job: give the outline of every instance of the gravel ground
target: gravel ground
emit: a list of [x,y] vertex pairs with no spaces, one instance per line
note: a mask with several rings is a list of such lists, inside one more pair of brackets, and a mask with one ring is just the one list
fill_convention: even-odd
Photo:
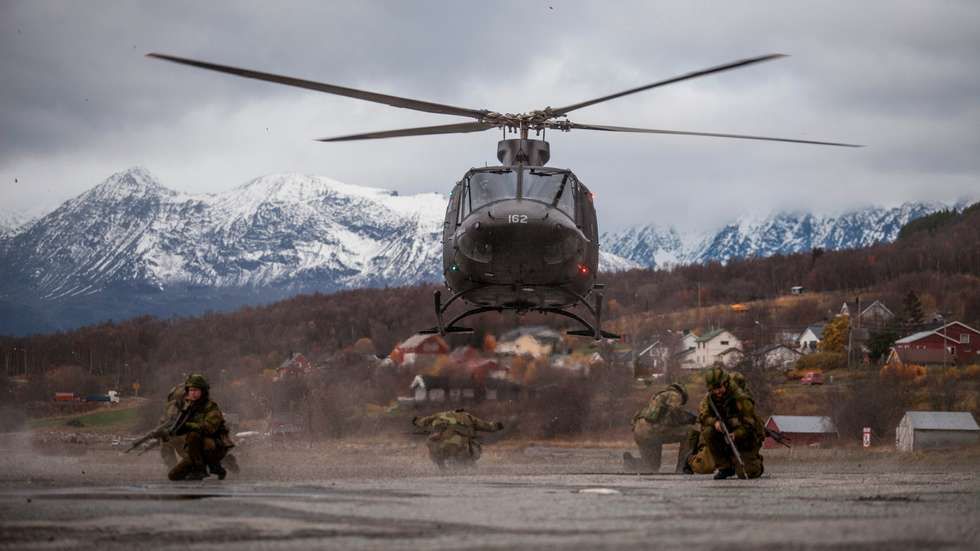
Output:
[[767,455],[767,475],[755,481],[715,481],[705,476],[623,473],[620,456],[627,442],[528,444],[502,443],[487,447],[477,470],[439,473],[426,459],[421,440],[322,443],[249,441],[236,450],[244,471],[221,482],[169,483],[154,452],[141,456],[120,455],[120,446],[78,439],[58,445],[24,434],[0,436],[0,549],[120,548],[296,549],[307,548],[380,549],[598,548],[769,549],[980,549],[980,487],[978,451],[905,455],[886,450],[777,450]]

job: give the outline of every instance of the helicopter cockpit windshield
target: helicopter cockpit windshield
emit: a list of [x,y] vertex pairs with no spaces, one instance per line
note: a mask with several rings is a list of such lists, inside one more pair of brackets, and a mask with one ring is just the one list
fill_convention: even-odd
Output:
[[524,171],[522,182],[522,198],[541,201],[558,208],[570,216],[574,218],[574,178],[568,171],[553,171],[531,168]]
[[513,199],[517,197],[517,175],[515,171],[508,169],[489,171],[482,171],[472,174],[469,181],[469,189],[471,208],[475,210],[489,203],[506,199]]

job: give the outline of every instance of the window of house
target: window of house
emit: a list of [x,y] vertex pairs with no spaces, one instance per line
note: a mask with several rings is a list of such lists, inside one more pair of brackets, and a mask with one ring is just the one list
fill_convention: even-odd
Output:
[[970,335],[965,333],[960,334],[960,338],[959,342],[963,344],[969,344],[970,342]]
[[729,341],[725,340],[726,341],[720,341],[720,344],[723,346],[725,346],[729,344]]

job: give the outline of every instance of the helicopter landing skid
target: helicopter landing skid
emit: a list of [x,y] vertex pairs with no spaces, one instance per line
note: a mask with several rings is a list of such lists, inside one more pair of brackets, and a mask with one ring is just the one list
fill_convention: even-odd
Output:
[[555,314],[570,318],[580,323],[585,328],[566,332],[570,335],[592,337],[596,340],[607,339],[617,339],[621,336],[601,329],[601,318],[603,297],[602,293],[596,292],[594,306],[589,304],[583,297],[559,287],[553,287],[574,298],[576,303],[580,303],[588,309],[596,323],[591,323],[575,313],[556,307],[536,307],[524,305],[518,306],[484,306],[470,309],[452,319],[448,324],[444,322],[444,313],[452,303],[465,294],[476,289],[461,292],[454,295],[443,305],[440,290],[434,291],[434,305],[438,326],[420,331],[421,334],[437,334],[444,335],[449,334],[472,333],[472,328],[456,326],[456,323],[465,318],[475,315],[492,311],[499,312],[506,310],[514,310],[521,314],[530,311]]

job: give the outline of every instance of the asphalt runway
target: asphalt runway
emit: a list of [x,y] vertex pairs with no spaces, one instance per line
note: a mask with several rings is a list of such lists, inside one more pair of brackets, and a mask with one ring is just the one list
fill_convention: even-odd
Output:
[[[0,547],[6,549],[149,548],[198,549],[539,549],[546,548],[579,549],[655,548],[671,549],[980,549],[980,484],[973,459],[947,464],[941,456],[912,463],[771,457],[763,479],[715,481],[708,476],[624,474],[616,460],[622,448],[558,449],[535,447],[491,453],[476,471],[442,473],[420,459],[417,446],[407,446],[367,464],[362,453],[370,446],[345,451],[281,450],[276,461],[260,464],[244,454],[242,475],[223,481],[168,483],[153,457],[126,464],[108,453],[69,457],[36,457],[34,464],[0,459]],[[258,455],[275,456],[272,449]]]

